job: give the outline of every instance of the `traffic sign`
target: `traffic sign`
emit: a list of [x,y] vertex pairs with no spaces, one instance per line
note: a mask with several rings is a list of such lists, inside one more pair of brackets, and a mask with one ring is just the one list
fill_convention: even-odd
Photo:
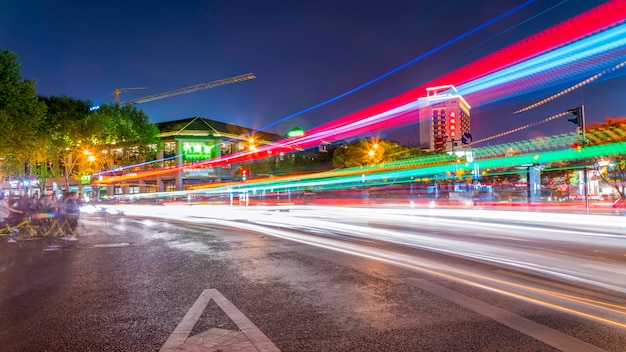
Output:
[[434,148],[437,149],[442,149],[444,147],[445,143],[445,142],[444,138],[440,137],[439,137],[435,139],[434,144]]
[[472,141],[472,137],[470,133],[464,133],[461,138],[462,143],[465,144],[470,144]]

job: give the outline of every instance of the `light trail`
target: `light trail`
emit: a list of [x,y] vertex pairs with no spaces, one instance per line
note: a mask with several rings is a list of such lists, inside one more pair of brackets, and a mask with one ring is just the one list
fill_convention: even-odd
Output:
[[[139,172],[133,175],[110,177],[100,183],[105,184],[125,181],[145,177],[177,173],[186,168],[216,167],[228,164],[250,161],[263,158],[273,154],[292,151],[294,146],[301,148],[309,148],[325,141],[346,139],[366,133],[399,126],[415,120],[416,100],[427,87],[434,84],[440,80],[457,85],[461,94],[475,95],[478,102],[483,103],[503,99],[508,96],[518,95],[533,89],[546,82],[546,77],[537,78],[532,76],[538,74],[551,75],[553,80],[571,76],[571,72],[587,72],[594,69],[603,68],[597,65],[611,65],[614,60],[623,60],[626,53],[626,19],[614,12],[626,13],[626,1],[614,0],[491,55],[426,84],[381,103],[312,129],[304,137],[283,140],[272,146],[265,146],[255,151],[250,151],[188,165],[153,171]],[[555,67],[560,67],[560,76],[556,76]],[[595,56],[596,60],[590,63],[585,60]],[[516,87],[517,92],[511,92],[510,86]],[[581,33],[581,28],[574,25],[581,25],[586,31]],[[487,67],[487,62],[497,66]],[[520,82],[522,78],[527,79],[526,83]],[[579,66],[575,71],[574,65]]]
[[[497,273],[466,269],[462,267],[390,251],[378,246],[367,246],[367,240],[383,241],[493,263],[500,266],[534,272],[560,280],[580,282],[625,293],[626,287],[621,278],[626,266],[622,260],[613,272],[609,267],[617,263],[591,258],[587,255],[575,256],[556,253],[549,248],[550,243],[587,244],[589,254],[602,240],[604,246],[617,249],[625,248],[620,231],[625,224],[607,223],[604,217],[591,217],[576,231],[569,230],[568,226],[582,222],[579,215],[559,213],[550,229],[540,226],[549,216],[535,223],[535,214],[512,212],[485,212],[483,219],[454,223],[454,217],[469,219],[471,211],[415,212],[410,210],[353,208],[319,207],[288,207],[289,212],[279,212],[277,207],[238,208],[234,207],[168,206],[164,207],[124,207],[129,215],[156,217],[234,228],[260,233],[403,267],[487,290],[621,328],[626,328],[626,308],[622,305],[548,288],[513,281]],[[371,227],[370,223],[384,220],[405,230],[397,230],[384,227]],[[340,240],[342,234],[365,240],[365,245],[352,241],[348,242]],[[616,234],[585,233],[585,228],[596,228],[597,231],[612,232]],[[543,245],[520,247],[519,243],[536,243],[540,240]],[[499,219],[508,219],[510,225],[498,223]],[[428,234],[422,233],[421,228],[428,229]],[[483,212],[472,212],[477,217]],[[559,229],[561,223],[568,227]]]
[[518,23],[479,43],[469,48],[462,51],[454,56],[455,57],[461,56],[461,55],[494,39],[514,29],[519,27],[524,24],[547,13],[552,10],[568,2],[568,0],[564,0],[530,17],[525,20]]
[[425,84],[416,87],[395,97],[313,129],[308,132],[313,133],[319,130],[329,130],[337,126],[399,106],[406,104],[422,96],[427,87],[451,84],[458,86],[473,81],[482,77],[557,49],[585,38],[594,33],[599,33],[607,29],[626,22],[622,13],[626,13],[626,1],[620,0],[613,0],[531,36],[462,67]]
[[402,120],[399,116],[404,116],[415,111],[423,102],[419,101],[415,101],[405,105],[392,109],[370,117],[354,121],[346,125],[338,127],[331,131],[323,131],[307,135],[303,137],[293,139],[289,139],[270,145],[262,146],[253,151],[248,151],[234,154],[189,165],[159,170],[141,172],[133,175],[110,177],[101,181],[102,184],[125,181],[145,177],[170,174],[176,173],[188,168],[214,167],[264,158],[270,154],[275,154],[283,152],[292,152],[294,147],[307,148],[317,145],[321,141],[325,139],[344,138],[340,136],[349,136],[353,134],[355,130],[366,128],[374,128],[378,124],[388,122],[392,120]]
[[546,103],[562,96],[569,93],[590,83],[591,83],[606,74],[611,73],[626,66],[626,60],[609,69],[604,70],[601,72],[590,77],[585,80],[574,85],[562,91],[528,106],[516,111],[512,114],[516,114],[527,111],[540,106]]
[[525,129],[539,125],[556,119],[570,114],[569,112],[564,112],[552,116],[540,121],[534,122],[514,129],[504,132],[488,137],[484,138],[474,141],[472,141],[471,145],[482,143],[490,140],[495,139],[511,134],[521,131]]
[[404,64],[357,87],[331,99],[277,120],[260,128],[260,130],[263,130],[294,117],[298,116],[338,100],[358,91],[391,75],[447,47],[483,29],[496,22],[514,13],[535,2],[535,0],[528,0],[522,4],[500,15],[489,21],[484,23],[473,29],[459,36],[424,53]]
[[[449,174],[455,175],[458,170],[473,170],[476,164],[481,170],[516,165],[532,165],[540,163],[547,163],[556,161],[581,160],[604,155],[611,155],[626,154],[626,142],[586,147],[579,151],[574,149],[559,150],[502,157],[481,159],[475,159],[473,163],[443,163],[439,165],[425,166],[419,166],[419,159],[411,160],[404,160],[371,167],[363,167],[339,170],[335,172],[294,176],[288,179],[282,179],[275,183],[273,179],[257,180],[253,183],[238,184],[237,188],[244,193],[254,189],[258,190],[281,189],[291,189],[300,187],[329,186],[341,185],[350,186],[358,185],[363,183],[363,175],[367,175],[367,181],[380,181],[386,179],[401,179],[408,180],[412,177],[423,177],[436,175]],[[206,193],[216,193],[225,192],[224,188],[209,188]],[[196,194],[204,190],[195,190]],[[476,151],[476,155],[480,155],[480,151]]]
[[[575,78],[610,65],[614,66],[616,62],[623,62],[626,57],[626,24],[615,27],[526,61],[456,87],[460,95],[477,106],[529,92],[540,87],[544,88],[557,84],[566,79]],[[502,87],[513,82],[515,91]]]
[[[435,156],[431,158],[418,158],[391,162],[381,165],[343,169],[319,173],[296,175],[280,178],[255,179],[245,183],[236,183],[216,184],[202,188],[183,191],[124,195],[125,198],[160,197],[200,194],[209,195],[213,194],[252,193],[267,191],[287,190],[308,187],[316,187],[320,189],[331,189],[344,187],[365,186],[371,186],[376,183],[384,184],[386,179],[393,179],[400,183],[412,182],[413,178],[435,176],[441,180],[447,178],[456,179],[456,174],[460,169],[469,174],[477,167],[481,170],[509,167],[515,165],[532,165],[560,161],[581,160],[605,156],[626,154],[626,142],[587,146],[579,151],[571,148],[560,150],[548,150],[551,145],[541,142],[535,147],[544,151],[531,151],[534,146],[529,143],[524,144],[529,153],[510,156],[489,157],[494,147],[478,148],[473,150],[475,158],[472,162],[456,162],[456,157],[446,154]],[[571,138],[576,138],[572,133]]]

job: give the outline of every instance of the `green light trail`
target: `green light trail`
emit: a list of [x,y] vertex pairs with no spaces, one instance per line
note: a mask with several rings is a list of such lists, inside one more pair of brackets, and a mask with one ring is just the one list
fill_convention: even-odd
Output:
[[[456,162],[456,157],[447,154],[400,161],[379,165],[360,167],[306,175],[297,176],[276,180],[267,179],[257,180],[225,187],[214,187],[195,191],[191,193],[218,194],[226,192],[250,192],[269,191],[273,192],[300,189],[335,189],[362,186],[372,186],[393,183],[406,183],[421,179],[458,179],[457,174],[462,169],[466,175],[471,175],[475,168],[481,170],[499,168],[533,166],[554,162],[589,159],[626,154],[626,142],[591,146],[580,149],[564,149],[493,158],[476,159],[472,162]],[[474,151],[476,155],[487,154],[478,149]]]

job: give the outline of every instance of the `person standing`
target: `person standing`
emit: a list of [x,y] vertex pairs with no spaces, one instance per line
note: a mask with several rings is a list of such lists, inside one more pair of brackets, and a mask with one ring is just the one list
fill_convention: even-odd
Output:
[[40,199],[39,193],[34,193],[29,200],[28,207],[28,212],[31,214],[37,214],[43,212],[43,208],[42,205],[43,205]]
[[42,205],[41,206],[44,212],[49,213],[57,213],[57,209],[58,207],[56,199],[52,194],[45,194],[41,201]]
[[62,201],[59,207],[60,220],[62,227],[66,221],[72,230],[73,231],[77,228],[78,220],[80,213],[80,208],[77,200],[78,196],[77,192],[68,192]]
[[5,222],[9,222],[9,218],[10,218],[12,214],[22,213],[22,211],[15,209],[10,206],[8,201],[3,192],[0,192],[0,223]]

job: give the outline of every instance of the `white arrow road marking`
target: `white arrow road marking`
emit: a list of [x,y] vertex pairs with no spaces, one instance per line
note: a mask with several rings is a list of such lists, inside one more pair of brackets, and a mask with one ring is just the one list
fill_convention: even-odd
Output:
[[[227,344],[234,351],[280,352],[278,348],[240,311],[228,300],[220,293],[214,289],[208,289],[203,291],[199,297],[187,313],[181,322],[177,326],[159,352],[185,351],[185,343],[188,342],[194,345],[194,352],[198,348],[200,344],[208,349],[221,344],[223,345]],[[220,307],[237,326],[242,332],[229,331],[222,329],[213,329],[190,338],[189,336],[201,314],[205,310],[211,299]]]

